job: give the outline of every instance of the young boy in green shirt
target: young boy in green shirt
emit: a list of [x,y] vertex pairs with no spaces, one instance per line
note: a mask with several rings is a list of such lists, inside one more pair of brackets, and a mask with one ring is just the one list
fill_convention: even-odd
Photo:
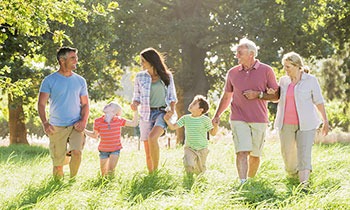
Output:
[[208,116],[204,115],[209,109],[209,104],[205,97],[201,95],[197,95],[193,100],[189,106],[188,110],[191,114],[184,115],[175,123],[171,123],[169,120],[171,116],[167,113],[164,118],[170,129],[173,130],[180,128],[184,126],[185,128],[185,138],[184,157],[183,161],[186,172],[190,174],[199,174],[205,172],[206,168],[206,161],[209,150],[207,149],[208,145],[207,132],[214,136],[218,130],[218,123],[213,124],[211,120]]

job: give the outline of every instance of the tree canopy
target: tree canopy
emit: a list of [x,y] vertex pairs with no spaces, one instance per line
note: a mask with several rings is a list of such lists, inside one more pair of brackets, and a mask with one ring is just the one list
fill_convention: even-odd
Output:
[[[119,1],[103,0],[96,2],[92,0],[69,1],[43,0],[28,1],[22,0],[0,1],[0,86],[3,96],[9,97],[9,112],[23,114],[14,117],[24,125],[25,113],[31,113],[23,110],[23,104],[25,109],[34,110],[35,98],[42,78],[56,68],[55,51],[59,46],[70,45],[78,48],[80,60],[77,72],[87,79],[91,98],[97,100],[114,97],[114,91],[120,88],[120,82],[124,67],[133,68],[138,65],[136,57],[143,48],[154,47],[167,54],[167,63],[174,73],[179,97],[178,110],[182,115],[195,94],[207,95],[209,91],[217,90],[221,92],[226,72],[236,63],[232,47],[241,38],[246,37],[256,42],[260,49],[258,57],[261,61],[270,64],[279,72],[281,55],[290,51],[296,51],[311,63],[324,59],[328,59],[321,71],[335,76],[323,81],[324,85],[331,84],[335,92],[326,90],[327,95],[330,99],[347,97],[350,91],[348,83],[350,79],[348,59],[349,44],[350,7],[347,0],[315,0],[311,1],[293,0],[253,0],[249,1],[227,0],[145,0]],[[45,62],[45,66],[38,65]],[[337,69],[332,71],[333,65]]]

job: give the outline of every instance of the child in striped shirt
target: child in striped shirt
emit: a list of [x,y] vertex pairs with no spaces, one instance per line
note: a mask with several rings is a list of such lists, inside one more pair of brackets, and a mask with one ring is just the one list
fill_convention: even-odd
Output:
[[167,114],[163,117],[171,130],[175,130],[184,126],[185,128],[185,139],[184,156],[183,161],[185,169],[188,175],[199,174],[205,172],[206,168],[206,161],[209,150],[207,149],[208,145],[207,132],[214,136],[218,130],[218,123],[213,124],[211,120],[208,116],[204,115],[209,109],[209,104],[205,97],[201,95],[197,95],[193,100],[189,106],[188,110],[191,114],[184,115],[175,123],[171,123],[169,120],[171,116]]
[[116,166],[119,158],[120,152],[122,148],[121,141],[121,127],[126,126],[136,127],[138,124],[138,116],[137,109],[134,113],[132,121],[125,119],[121,117],[122,109],[120,105],[114,102],[112,102],[105,106],[103,110],[104,115],[94,120],[93,131],[85,130],[85,134],[91,137],[96,139],[100,137],[100,142],[98,147],[100,159],[100,167],[102,176],[113,175]]

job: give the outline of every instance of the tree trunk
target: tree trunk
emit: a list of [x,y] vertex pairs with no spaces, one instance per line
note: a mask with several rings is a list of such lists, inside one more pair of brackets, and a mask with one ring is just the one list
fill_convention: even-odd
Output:
[[[185,43],[183,44],[182,59],[182,69],[176,74],[178,99],[177,110],[179,118],[180,117],[185,114],[188,114],[188,106],[192,101],[195,95],[201,94],[202,95],[207,96],[208,90],[210,89],[208,80],[206,76],[205,71],[204,60],[206,56],[206,50],[198,47],[195,44]],[[178,129],[177,134],[177,143],[184,144],[184,129]]]
[[9,94],[8,101],[9,117],[9,121],[10,141],[10,145],[15,144],[29,144],[27,140],[27,135],[25,123],[25,117],[23,109],[23,104],[21,98],[14,99]]

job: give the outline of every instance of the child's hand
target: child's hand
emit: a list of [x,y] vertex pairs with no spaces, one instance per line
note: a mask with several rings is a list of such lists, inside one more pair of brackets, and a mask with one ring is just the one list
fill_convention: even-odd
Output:
[[267,90],[267,94],[275,94],[277,90],[275,90],[272,88],[268,88]]
[[167,120],[171,120],[170,119],[173,114],[172,112],[167,112],[164,116],[164,120],[169,121]]

